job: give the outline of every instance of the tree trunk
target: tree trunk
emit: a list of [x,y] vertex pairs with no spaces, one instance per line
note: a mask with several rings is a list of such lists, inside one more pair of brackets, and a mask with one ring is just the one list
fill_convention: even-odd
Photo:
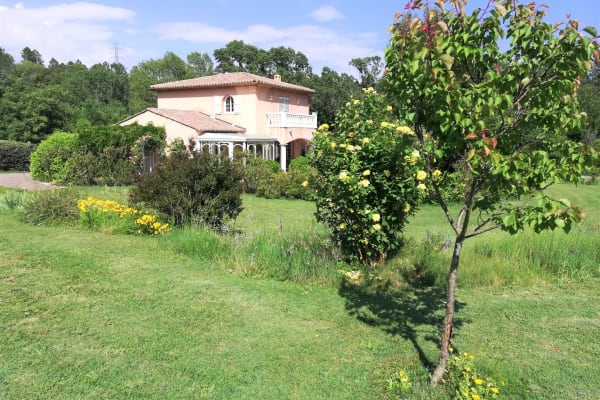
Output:
[[449,274],[446,312],[443,325],[443,332],[441,344],[439,361],[437,366],[431,377],[431,385],[436,386],[443,376],[445,372],[449,356],[449,349],[451,340],[454,314],[455,308],[455,297],[457,273],[464,238],[456,238]]

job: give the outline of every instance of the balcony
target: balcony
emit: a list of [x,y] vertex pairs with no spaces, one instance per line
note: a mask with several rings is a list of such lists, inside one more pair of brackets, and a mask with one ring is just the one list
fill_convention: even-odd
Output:
[[266,125],[270,128],[306,128],[317,129],[317,114],[313,113],[309,115],[303,114],[296,114],[281,112],[278,113],[267,113],[268,125]]

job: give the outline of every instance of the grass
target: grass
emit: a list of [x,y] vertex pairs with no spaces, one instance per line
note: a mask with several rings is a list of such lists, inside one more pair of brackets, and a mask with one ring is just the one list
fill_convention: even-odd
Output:
[[[375,284],[359,286],[340,284],[333,249],[322,245],[324,229],[313,221],[313,204],[301,201],[268,200],[244,197],[244,211],[235,224],[244,234],[220,237],[198,230],[180,231],[161,239],[92,233],[66,226],[34,226],[22,224],[11,209],[0,210],[0,399],[184,398],[229,399],[379,399],[398,398],[386,390],[387,379],[400,368],[408,372],[413,386],[404,399],[444,399],[443,395],[427,387],[427,376],[436,359],[444,292],[442,285],[449,260],[447,250],[433,251],[431,246],[444,239],[446,229],[436,208],[423,207],[406,232],[410,254],[399,255],[386,267],[395,271],[419,260],[434,284],[420,286]],[[588,221],[569,235],[549,231],[547,236],[492,234],[467,242],[459,275],[458,308],[453,344],[459,350],[475,354],[477,367],[483,374],[508,383],[501,391],[510,399],[594,399],[599,391],[600,297],[596,258],[599,201],[598,186],[583,186],[574,191],[571,186],[556,189],[580,197],[579,203],[588,208]],[[118,200],[126,198],[125,189],[94,188],[93,196]],[[553,260],[572,255],[562,271]]]

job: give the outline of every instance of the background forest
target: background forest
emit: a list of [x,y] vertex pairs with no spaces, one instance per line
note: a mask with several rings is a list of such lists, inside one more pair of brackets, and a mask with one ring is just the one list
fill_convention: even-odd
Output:
[[337,109],[352,96],[359,96],[361,88],[376,85],[383,72],[383,62],[379,56],[353,59],[348,63],[357,69],[357,77],[344,73],[339,73],[327,67],[322,68],[321,75],[314,73],[305,55],[290,48],[280,47],[263,50],[239,41],[232,41],[223,48],[216,49],[213,54],[214,58],[205,53],[191,52],[184,60],[172,52],[167,52],[163,58],[142,61],[128,72],[122,64],[106,62],[89,67],[76,60],[61,64],[52,57],[47,63],[37,50],[26,47],[21,51],[21,61],[16,61],[13,56],[0,47],[0,139],[38,144],[56,130],[76,131],[89,126],[113,124],[131,114],[156,105],[156,94],[148,89],[152,84],[210,75],[217,73],[242,71],[269,77],[279,73],[284,81],[312,88],[317,92],[312,98],[311,110],[318,113],[320,123],[332,123]]

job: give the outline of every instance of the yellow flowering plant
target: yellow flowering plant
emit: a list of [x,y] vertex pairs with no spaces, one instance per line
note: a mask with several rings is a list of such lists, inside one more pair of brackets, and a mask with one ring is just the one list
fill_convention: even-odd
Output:
[[417,204],[426,194],[423,182],[428,178],[419,145],[412,129],[396,116],[396,112],[388,105],[384,96],[371,88],[363,90],[363,97],[348,102],[339,112],[334,126],[322,125],[315,134],[311,162],[318,174],[309,184],[315,191],[318,219],[326,223],[348,259],[370,264],[383,261],[389,251],[397,249],[400,244],[400,235],[409,217],[415,212]]
[[160,235],[170,231],[169,224],[160,222],[156,216],[150,213],[126,206],[112,200],[103,200],[92,197],[78,200],[77,204],[80,214],[80,221],[83,226],[89,229],[119,233],[154,235]]
[[452,398],[470,400],[482,400],[499,398],[500,392],[499,386],[492,377],[482,377],[476,370],[474,366],[475,356],[467,352],[457,353],[450,347],[450,357],[443,380],[446,389]]
[[388,391],[397,393],[400,395],[404,394],[410,390],[412,386],[412,384],[408,375],[404,370],[400,370],[392,375],[388,380]]

